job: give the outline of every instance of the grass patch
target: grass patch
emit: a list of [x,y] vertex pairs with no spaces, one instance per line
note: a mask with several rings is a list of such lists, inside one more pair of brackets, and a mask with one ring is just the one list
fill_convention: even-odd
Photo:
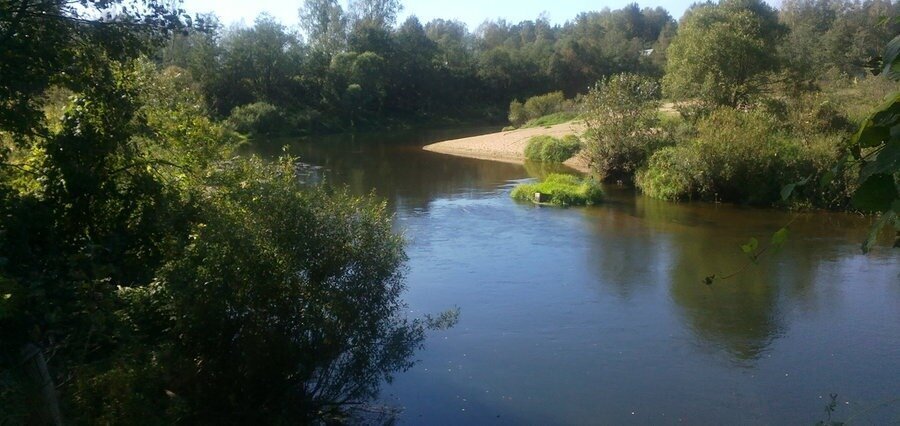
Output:
[[558,112],[527,121],[521,128],[523,129],[540,127],[544,127],[567,123],[577,118],[578,114],[574,112],[569,112],[566,111],[562,112]]
[[563,207],[593,205],[598,204],[602,201],[603,193],[598,183],[592,179],[583,179],[575,176],[562,174],[550,174],[544,181],[537,183],[528,183],[519,185],[512,190],[511,197],[517,201],[534,202],[536,193],[540,193],[549,197],[548,204]]
[[536,136],[530,139],[525,150],[525,155],[528,160],[539,162],[552,163],[562,163],[577,154],[581,149],[581,143],[577,136],[569,135],[560,139],[549,136]]

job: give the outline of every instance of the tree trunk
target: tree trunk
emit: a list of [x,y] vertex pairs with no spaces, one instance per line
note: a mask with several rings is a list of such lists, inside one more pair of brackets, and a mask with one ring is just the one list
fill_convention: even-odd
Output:
[[31,408],[29,424],[34,424],[59,426],[63,425],[56,389],[48,370],[45,357],[42,352],[36,345],[29,343],[24,346],[21,351],[22,369],[31,384],[31,389],[34,393],[34,401],[38,402],[35,407]]

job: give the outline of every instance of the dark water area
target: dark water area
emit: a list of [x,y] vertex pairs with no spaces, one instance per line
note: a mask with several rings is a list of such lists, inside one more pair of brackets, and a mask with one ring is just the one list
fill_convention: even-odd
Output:
[[[663,202],[647,198],[628,188],[606,187],[607,202],[598,207],[571,209],[544,208],[513,202],[508,193],[515,184],[547,172],[540,167],[462,158],[421,151],[422,144],[486,132],[487,128],[323,138],[290,143],[290,151],[323,171],[326,180],[360,194],[374,193],[385,199],[395,215],[396,230],[406,235],[409,260],[405,298],[412,318],[459,307],[459,323],[449,330],[430,333],[416,365],[383,388],[380,403],[403,408],[398,421],[403,424],[805,424],[826,420],[830,394],[838,394],[832,420],[866,424],[900,423],[900,252],[888,248],[889,234],[873,254],[862,256],[859,246],[872,219],[843,213],[798,213],[725,205]],[[755,236],[765,243],[775,231],[790,222],[790,239],[783,249],[751,266],[739,246]],[[747,268],[733,278],[707,286],[701,281],[710,274],[726,275]]]

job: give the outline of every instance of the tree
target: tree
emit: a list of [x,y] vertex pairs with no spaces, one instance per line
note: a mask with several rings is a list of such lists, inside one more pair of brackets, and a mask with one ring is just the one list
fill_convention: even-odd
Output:
[[337,0],[305,0],[299,11],[300,25],[307,37],[307,42],[312,48],[325,53],[330,56],[338,53],[345,48],[348,28],[348,19]]
[[403,8],[400,0],[351,0],[349,8],[354,22],[354,26],[365,25],[370,25],[379,28],[387,29],[395,24],[399,13]]
[[649,156],[657,149],[659,136],[654,129],[658,125],[659,87],[656,82],[648,78],[633,74],[619,74],[598,82],[584,98],[584,119],[588,129],[584,138],[585,152],[593,170],[607,181],[632,181],[637,170],[645,164]]
[[779,65],[775,53],[776,46],[783,33],[774,10],[759,0],[724,0],[717,5],[703,4],[694,7],[685,14],[677,35],[673,40],[667,51],[668,60],[663,85],[666,95],[678,100],[695,100],[712,105],[737,106],[747,102],[765,86],[767,74],[778,69]]
[[181,28],[186,17],[180,9],[171,7],[169,2],[158,0],[140,0],[128,3],[126,8],[123,0],[88,1],[44,0],[7,0],[0,3],[0,129],[21,134],[37,132],[41,122],[39,100],[41,94],[52,84],[67,86],[83,84],[90,80],[90,72],[97,67],[88,64],[93,58],[78,54],[81,45],[90,45],[95,48],[97,54],[114,59],[133,57],[148,46],[148,41],[158,41],[173,30]]

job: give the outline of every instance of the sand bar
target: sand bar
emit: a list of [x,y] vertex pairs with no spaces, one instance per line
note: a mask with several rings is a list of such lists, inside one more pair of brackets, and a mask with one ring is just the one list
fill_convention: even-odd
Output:
[[[422,149],[433,152],[464,157],[523,164],[526,160],[524,153],[527,143],[532,137],[544,135],[558,137],[569,135],[579,135],[585,131],[584,123],[577,121],[552,126],[513,130],[466,138],[440,142],[426,146]],[[587,173],[589,169],[587,161],[582,156],[577,156],[563,163],[576,170]]]

